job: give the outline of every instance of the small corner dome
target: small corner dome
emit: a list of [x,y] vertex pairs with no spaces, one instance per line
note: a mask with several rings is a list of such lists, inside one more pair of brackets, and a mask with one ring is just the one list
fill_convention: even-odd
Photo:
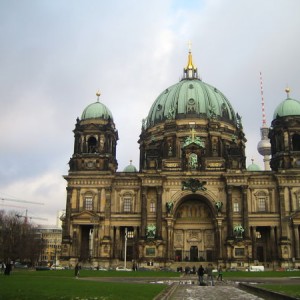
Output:
[[247,171],[261,171],[260,167],[256,164],[255,164],[253,160],[252,159],[252,163],[247,167]]
[[96,94],[97,98],[97,101],[88,105],[84,110],[81,116],[81,120],[92,119],[97,119],[112,120],[113,122],[113,117],[111,112],[110,111],[105,105],[100,102],[99,101],[100,95],[101,95],[99,91],[98,90]]
[[135,166],[133,164],[132,166],[132,161],[130,161],[130,164],[124,168],[123,172],[131,173],[136,172],[137,172],[137,170]]
[[102,103],[97,101],[87,106],[84,110],[81,116],[81,120],[92,119],[96,119],[98,118],[107,120],[109,119],[113,120],[113,118],[112,114],[108,108],[103,104]]
[[300,101],[293,99],[289,97],[289,91],[291,91],[287,88],[286,90],[287,94],[287,99],[286,99],[278,105],[274,112],[273,116],[273,120],[274,119],[281,117],[300,115]]

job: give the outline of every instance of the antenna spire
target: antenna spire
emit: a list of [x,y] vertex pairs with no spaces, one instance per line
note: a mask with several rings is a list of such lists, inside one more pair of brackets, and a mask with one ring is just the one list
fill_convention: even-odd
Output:
[[262,127],[266,127],[266,122],[265,105],[264,101],[263,86],[262,74],[260,71],[260,83],[261,95],[261,99],[262,115]]

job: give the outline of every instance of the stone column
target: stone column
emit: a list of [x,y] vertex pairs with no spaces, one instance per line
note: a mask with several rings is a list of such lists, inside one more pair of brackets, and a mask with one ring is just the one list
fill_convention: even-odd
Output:
[[279,196],[280,212],[281,224],[280,229],[281,227],[281,234],[280,239],[283,240],[287,240],[288,238],[288,220],[285,219],[287,219],[285,202],[284,191],[284,187],[279,187],[279,192],[278,190]]
[[105,206],[105,210],[104,231],[104,239],[110,239],[109,232],[110,225],[111,209],[111,188],[106,188],[105,191],[105,195],[106,201]]
[[76,188],[76,211],[79,212],[81,208],[80,205],[80,188]]
[[173,227],[173,219],[169,217],[167,219],[166,217],[167,225],[167,255],[167,259],[172,259],[174,255],[173,251],[172,253],[173,245],[173,234],[174,236]]
[[70,227],[71,217],[71,202],[72,192],[72,188],[68,187],[66,188],[67,192],[66,207],[65,223],[64,221],[64,224],[62,237],[68,239],[66,238],[71,237],[71,233],[70,231],[71,225]]
[[141,238],[144,239],[145,239],[146,235],[147,219],[147,187],[143,187],[142,191],[141,216]]
[[116,258],[120,258],[120,249],[119,247],[121,246],[120,235],[120,228],[119,226],[115,228],[115,236],[114,253],[114,257]]
[[256,227],[254,226],[252,226],[252,246],[253,244],[252,249],[252,256],[253,260],[256,260],[257,258],[256,241]]
[[101,188],[97,189],[96,202],[96,208],[95,206],[96,212],[100,212],[101,196],[101,189],[99,189]]
[[222,248],[223,250],[222,241],[222,219],[218,218],[217,220],[218,240],[218,251],[219,249],[218,258],[221,259],[223,258]]
[[227,225],[227,238],[233,238],[233,225],[232,221],[233,217],[232,200],[232,187],[228,186],[227,187],[227,192],[226,207]]
[[162,239],[162,187],[157,187],[156,190],[157,197],[156,208],[156,238],[158,239]]
[[245,186],[241,186],[242,200],[242,209],[243,221],[244,235],[245,238],[249,238],[250,234],[249,227],[248,208],[248,202],[247,191],[247,187]]
[[276,246],[277,244],[275,240],[275,228],[274,226],[270,226],[270,255],[273,261],[274,260],[276,259]]
[[295,248],[294,253],[295,251],[294,255],[296,259],[299,259],[300,257],[299,240],[299,225],[295,224],[294,227],[294,250]]

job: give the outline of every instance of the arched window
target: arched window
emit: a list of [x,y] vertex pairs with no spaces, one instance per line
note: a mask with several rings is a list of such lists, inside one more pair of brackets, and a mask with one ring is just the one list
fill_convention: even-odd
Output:
[[292,137],[293,152],[294,151],[300,151],[300,135],[298,134],[294,134]]
[[89,153],[93,153],[97,152],[97,141],[95,137],[94,136],[90,136],[92,137],[89,137],[88,142],[88,151]]

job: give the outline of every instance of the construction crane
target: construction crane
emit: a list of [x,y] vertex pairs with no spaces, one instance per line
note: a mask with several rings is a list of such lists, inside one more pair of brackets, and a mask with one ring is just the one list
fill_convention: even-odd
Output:
[[[17,199],[11,198],[6,198],[0,197],[0,200],[5,201],[9,201],[22,203],[31,204],[43,205],[45,204],[40,202],[36,202],[30,201]],[[27,208],[25,207],[22,207],[25,208],[26,210],[25,216],[18,214],[14,215],[19,218],[24,218],[24,222],[27,223],[28,219],[36,219],[43,220],[47,221],[49,219],[34,217],[29,217],[27,214],[28,211]],[[16,207],[23,208],[20,206],[10,205],[8,205],[2,204],[0,205],[7,206]]]
[[8,198],[6,198],[0,197],[0,200],[5,201],[19,202],[24,203],[33,204],[44,205],[44,203],[38,202],[29,201],[16,199]]
[[30,220],[33,219],[43,220],[47,221],[49,219],[37,217],[28,216],[28,210],[26,209],[25,217],[24,215],[16,214],[14,215],[19,218],[24,218],[24,223],[27,224],[29,218]]

